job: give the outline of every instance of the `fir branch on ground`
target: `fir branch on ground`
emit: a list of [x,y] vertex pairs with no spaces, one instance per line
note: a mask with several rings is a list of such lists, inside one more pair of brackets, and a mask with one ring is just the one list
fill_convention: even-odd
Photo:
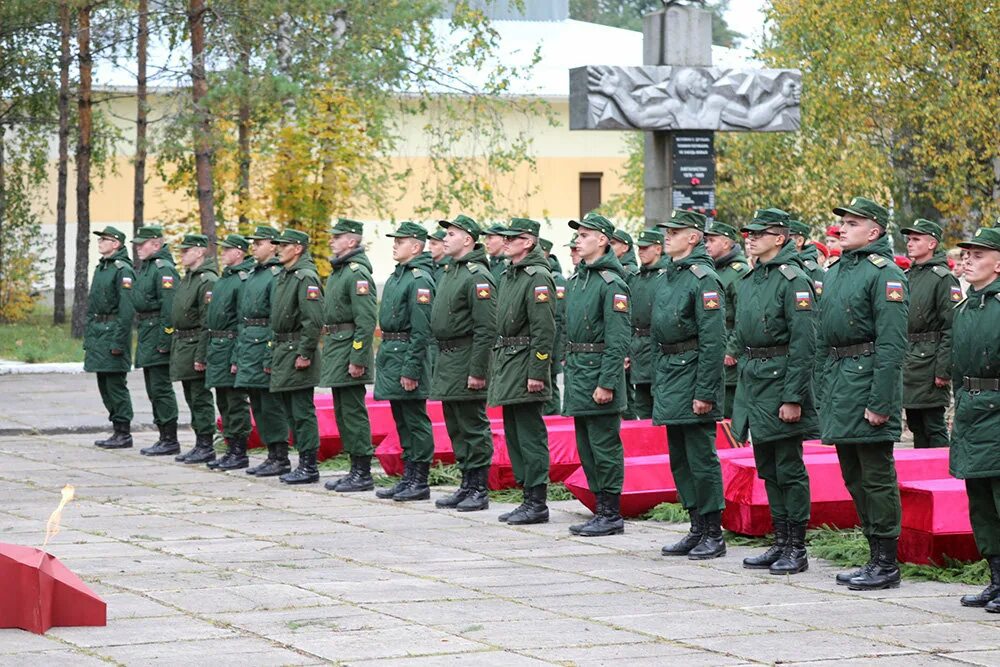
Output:
[[350,456],[346,452],[342,452],[334,457],[326,459],[318,464],[319,471],[349,471],[351,466]]
[[647,520],[674,523],[689,523],[689,517],[688,512],[679,503],[660,503],[638,518],[642,520]]
[[[523,499],[523,489],[519,487],[514,488],[494,490],[489,491],[490,500],[499,503],[503,503],[520,504]],[[562,483],[557,482],[549,484],[547,494],[547,501],[553,502],[573,500],[575,498]]]

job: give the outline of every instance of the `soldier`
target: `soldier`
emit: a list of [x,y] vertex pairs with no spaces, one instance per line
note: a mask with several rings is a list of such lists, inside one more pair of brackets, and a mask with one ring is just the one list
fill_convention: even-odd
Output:
[[548,522],[547,487],[549,479],[549,455],[547,433],[542,413],[551,393],[551,357],[555,341],[555,286],[546,261],[538,245],[539,223],[530,219],[514,218],[506,235],[505,250],[512,260],[501,281],[496,310],[497,336],[493,354],[493,375],[489,388],[490,405],[502,406],[506,441],[516,481],[523,486],[523,503],[512,511],[500,515],[497,520],[517,525]]
[[443,276],[445,267],[450,261],[451,258],[446,255],[444,240],[446,233],[444,229],[439,229],[428,236],[428,249],[434,264],[434,270],[433,275],[435,282],[439,282]]
[[272,226],[260,225],[248,239],[252,241],[252,252],[255,262],[238,300],[238,313],[239,331],[234,362],[235,387],[247,389],[258,433],[268,450],[266,461],[246,469],[247,474],[263,477],[283,475],[291,471],[288,455],[288,422],[281,396],[270,392],[270,376],[267,371],[270,367],[274,335],[270,325],[272,295],[276,279],[284,268],[275,255],[278,246],[274,243],[281,234]]
[[574,417],[577,446],[590,489],[597,498],[596,514],[590,521],[569,527],[571,533],[583,536],[600,536],[624,533],[624,523],[620,513],[620,497],[624,476],[624,455],[620,432],[622,413],[626,408],[625,358],[628,352],[631,336],[630,300],[625,271],[610,246],[615,231],[612,223],[602,216],[590,212],[581,222],[570,221],[569,225],[578,231],[576,243],[581,260],[575,275],[570,278],[567,290],[567,330],[565,382],[566,390],[564,414]]
[[557,257],[551,253],[553,245],[550,240],[539,238],[539,244],[546,259],[554,282],[556,295],[555,306],[555,341],[552,353],[552,362],[550,368],[550,379],[551,397],[542,410],[544,415],[560,415],[562,408],[562,401],[560,389],[558,383],[558,376],[561,372],[565,355],[564,350],[565,328],[565,300],[567,280],[562,273],[561,266]]
[[739,353],[733,342],[734,338],[733,331],[737,296],[736,289],[741,277],[750,270],[740,242],[741,238],[740,233],[730,225],[720,222],[712,222],[705,233],[705,244],[708,252],[715,264],[716,272],[722,283],[725,294],[725,320],[727,337],[726,352],[724,359],[725,371],[724,375],[725,383],[724,403],[722,407],[724,418],[731,420],[737,380],[737,357]]
[[567,245],[570,251],[570,256],[574,271],[575,272],[579,266],[580,260],[579,250],[576,245],[577,234],[573,234],[570,241]]
[[842,219],[839,234],[842,257],[827,273],[819,317],[817,356],[823,364],[817,376],[817,403],[824,406],[819,414],[822,442],[835,445],[845,483],[854,501],[871,553],[869,562],[859,570],[837,574],[837,583],[859,591],[899,586],[900,572],[896,561],[901,512],[892,445],[899,439],[903,363],[907,346],[906,333],[909,298],[906,277],[893,261],[891,244],[886,232],[888,210],[868,198],[854,197],[849,205],[833,209]]
[[910,288],[910,303],[908,327],[909,346],[903,368],[903,406],[906,412],[906,424],[913,435],[915,448],[947,447],[949,443],[945,414],[950,401],[952,319],[954,306],[963,298],[959,283],[948,268],[946,255],[939,249],[943,231],[936,222],[918,218],[911,226],[901,230],[906,239],[908,256],[913,260],[912,268],[907,272]]
[[483,236],[483,244],[488,257],[490,270],[494,278],[495,285],[500,283],[502,274],[507,265],[507,258],[503,255],[504,245],[503,226],[499,224],[494,224],[487,229]]
[[195,446],[177,461],[205,462],[214,460],[215,413],[211,391],[205,385],[209,336],[206,319],[214,283],[219,278],[216,258],[208,254],[208,237],[200,234],[187,234],[180,245],[182,265],[186,271],[176,290],[172,304],[171,319],[174,330],[171,338],[170,373],[171,381],[180,381],[191,415],[191,424],[196,436]]
[[763,554],[743,559],[743,567],[754,569],[768,569],[773,574],[794,574],[808,570],[805,536],[811,506],[808,475],[803,460],[803,438],[816,432],[818,425],[811,385],[815,353],[814,290],[795,244],[790,239],[789,215],[783,211],[771,208],[756,211],[752,222],[741,230],[748,233],[749,252],[755,260],[755,267],[739,281],[734,334],[735,342],[741,352],[733,420],[734,434],[743,442],[751,433],[758,476],[764,480],[774,528],[774,543]]
[[961,605],[985,608],[987,612],[1000,613],[1000,483],[1000,451],[997,447],[997,435],[1000,431],[1000,353],[1000,228],[982,228],[970,240],[959,244],[966,252],[964,259],[964,274],[971,284],[967,297],[958,305],[954,316],[952,356],[952,376],[955,388],[956,403],[950,455],[950,473],[966,483],[970,521],[978,550],[989,563],[991,584],[980,593],[962,596]]
[[809,242],[809,236],[811,232],[811,228],[803,222],[789,218],[789,229],[806,273],[813,282],[816,299],[821,299],[825,274],[825,270],[820,263],[819,250],[815,244]]
[[115,227],[107,226],[102,231],[92,232],[99,237],[98,250],[101,256],[92,281],[88,297],[87,320],[84,336],[84,371],[96,373],[99,391],[113,427],[113,435],[109,438],[95,441],[95,445],[107,449],[132,448],[133,441],[130,431],[133,409],[127,385],[127,374],[131,365],[131,326],[133,311],[131,292],[134,286],[135,276],[128,254],[124,247],[125,234]]
[[143,370],[145,389],[151,404],[154,421],[159,430],[159,438],[152,446],[139,450],[144,455],[170,455],[178,453],[180,448],[177,438],[178,409],[174,388],[170,379],[170,360],[171,336],[174,330],[171,321],[172,302],[180,279],[168,247],[164,242],[162,226],[148,225],[137,229],[132,242],[141,265],[132,290],[132,298],[137,324],[137,340],[135,366]]
[[387,280],[379,310],[379,322],[382,332],[382,342],[377,354],[374,394],[377,400],[389,400],[392,413],[403,450],[404,476],[394,486],[376,491],[376,497],[403,502],[429,499],[428,474],[435,453],[431,424],[426,408],[429,374],[427,348],[431,338],[429,319],[434,296],[433,263],[429,253],[423,250],[429,234],[420,224],[404,221],[397,230],[387,235],[393,239],[393,257],[397,262],[394,272]]
[[334,411],[344,450],[351,458],[351,469],[347,476],[326,482],[325,488],[343,493],[369,491],[375,488],[371,473],[371,462],[374,451],[366,402],[366,384],[373,382],[373,345],[377,306],[377,291],[371,272],[372,267],[363,247],[363,223],[341,217],[331,231],[330,247],[333,257],[324,295],[324,347],[321,385],[331,387]]
[[[630,234],[620,229],[615,229],[611,242],[611,248],[624,269],[626,282],[630,282],[633,277],[639,273],[639,267],[634,250],[634,241]],[[637,418],[635,407],[635,388],[631,377],[632,373],[630,364],[626,363],[625,373],[626,379],[626,408],[621,415],[623,420],[633,420]]]
[[223,268],[222,275],[211,288],[206,317],[206,326],[209,332],[205,377],[205,388],[215,389],[217,408],[222,419],[223,433],[229,448],[222,459],[216,462],[214,450],[192,453],[190,457],[178,459],[188,464],[207,462],[210,469],[227,470],[248,468],[247,442],[251,429],[249,396],[245,389],[235,387],[236,374],[232,371],[236,360],[238,329],[238,304],[244,284],[248,279],[256,261],[246,255],[250,241],[238,234],[230,234],[220,244]]
[[635,414],[637,419],[648,419],[652,418],[653,402],[651,388],[654,377],[654,359],[650,325],[656,285],[669,266],[670,260],[663,255],[664,236],[661,231],[648,229],[642,231],[637,240],[639,258],[641,263],[639,272],[630,278],[629,285],[632,302],[632,337],[629,352],[629,367],[631,371],[631,377],[635,384]]
[[470,511],[486,510],[489,505],[487,481],[493,453],[492,434],[486,412],[487,382],[489,377],[490,355],[496,335],[495,306],[496,290],[482,246],[477,242],[481,231],[475,220],[459,214],[454,220],[438,223],[446,230],[445,251],[452,261],[445,269],[443,278],[437,283],[430,318],[430,327],[439,351],[430,389],[431,398],[442,401],[445,423],[462,476],[460,488],[449,496],[436,501],[436,507]]
[[287,229],[274,240],[283,269],[276,279],[271,296],[270,324],[274,333],[270,363],[264,372],[270,374],[270,392],[280,398],[293,435],[299,463],[295,469],[278,477],[281,482],[294,485],[318,482],[317,454],[319,446],[319,435],[313,395],[320,378],[322,359],[318,345],[323,317],[323,296],[317,268],[308,249],[310,236],[299,230]]

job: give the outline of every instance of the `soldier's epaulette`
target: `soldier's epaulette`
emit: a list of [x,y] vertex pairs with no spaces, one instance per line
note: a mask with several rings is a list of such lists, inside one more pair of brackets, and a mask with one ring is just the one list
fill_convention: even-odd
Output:
[[689,267],[690,270],[699,280],[704,278],[709,274],[704,268],[696,264],[694,264]]
[[271,270],[272,274],[276,276],[281,273],[283,269],[283,265],[275,265],[271,267]]
[[813,271],[818,270],[819,266],[816,262],[810,259],[803,260],[804,265],[808,270]]
[[756,266],[755,268],[751,268],[745,273],[740,276],[740,279],[743,280],[747,279],[750,276],[756,271]]
[[412,275],[417,278],[427,278],[428,280],[432,279],[430,275],[425,271],[419,268],[412,268]]
[[155,261],[155,265],[159,268],[163,268],[164,266],[168,266],[168,264],[165,260],[161,258],[157,258]]
[[308,278],[313,278],[319,281],[318,274],[314,271],[310,269],[301,269],[299,270],[295,270],[294,273],[299,280],[304,280]]
[[931,270],[937,275],[942,278],[948,277],[952,274],[946,267],[938,265],[934,265]]
[[352,271],[357,272],[359,268],[360,265],[356,262],[351,262],[347,265]]
[[792,267],[785,264],[781,264],[783,265],[779,265],[779,270],[786,279],[790,281],[796,279],[797,275],[795,271]]
[[239,278],[240,276],[241,281],[245,281],[248,279],[249,275],[245,270],[242,270],[238,272]]
[[485,272],[489,272],[489,269],[484,264],[477,262],[469,262],[467,264],[468,270],[472,273]]
[[868,261],[878,268],[883,268],[889,263],[887,259],[877,254],[873,253],[867,256]]
[[997,293],[994,295],[997,300],[1000,301],[1000,293]]
[[731,268],[735,271],[740,272],[747,268],[747,265],[742,262],[737,261],[730,264]]
[[537,272],[539,267],[535,266],[527,266],[524,270],[526,274],[530,276],[534,276]]
[[114,261],[114,265],[119,269],[129,267],[129,264],[123,260],[119,259]]
[[606,283],[610,284],[615,282],[615,274],[607,270],[603,270],[599,273]]

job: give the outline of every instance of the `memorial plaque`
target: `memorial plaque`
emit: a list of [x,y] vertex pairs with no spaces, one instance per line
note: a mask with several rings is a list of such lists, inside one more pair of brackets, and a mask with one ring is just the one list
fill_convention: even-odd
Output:
[[714,217],[715,205],[715,190],[711,187],[704,188],[698,187],[679,187],[672,188],[673,208],[698,211],[710,217]]

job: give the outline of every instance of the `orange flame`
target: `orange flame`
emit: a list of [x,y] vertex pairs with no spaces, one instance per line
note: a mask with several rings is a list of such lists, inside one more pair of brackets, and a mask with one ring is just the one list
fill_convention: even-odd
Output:
[[67,484],[62,490],[62,497],[59,504],[50,516],[46,524],[46,534],[43,547],[47,545],[51,538],[55,537],[60,531],[60,526],[63,510],[68,503],[73,500],[76,491],[72,485]]

